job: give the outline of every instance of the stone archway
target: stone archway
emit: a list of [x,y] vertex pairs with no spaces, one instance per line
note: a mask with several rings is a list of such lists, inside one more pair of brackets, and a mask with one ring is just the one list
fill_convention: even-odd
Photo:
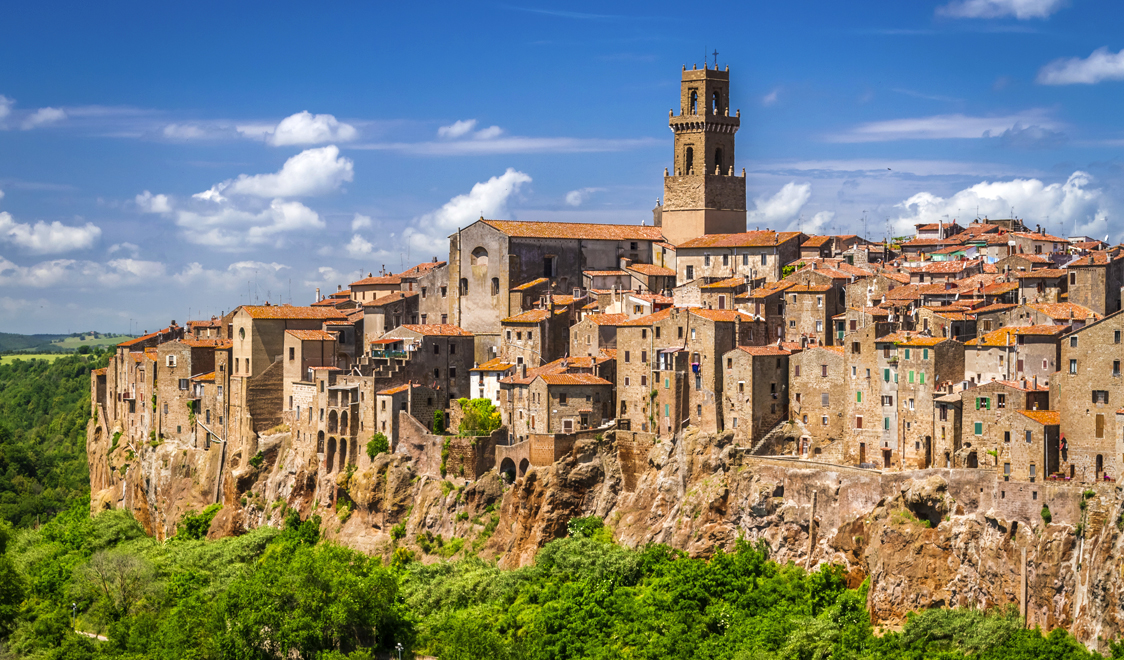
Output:
[[319,431],[317,435],[317,439],[316,452],[319,454],[323,454],[325,449],[325,435],[323,431]]
[[327,431],[330,433],[337,433],[338,431],[339,423],[338,425],[339,420],[338,413],[334,410],[330,412],[328,418]]
[[345,411],[340,414],[339,421],[339,433],[342,435],[350,435],[349,430],[348,421],[349,423],[349,414]]
[[339,445],[339,454],[338,469],[343,469],[347,466],[348,452],[348,443],[346,438],[340,438]]
[[333,436],[328,438],[326,461],[325,465],[327,473],[333,472],[336,449],[336,440]]
[[530,465],[528,460],[529,459],[525,458],[520,461],[518,473],[518,476],[523,477],[526,473]]
[[516,477],[516,466],[514,461],[509,457],[502,460],[499,471],[506,479],[509,483],[514,481]]

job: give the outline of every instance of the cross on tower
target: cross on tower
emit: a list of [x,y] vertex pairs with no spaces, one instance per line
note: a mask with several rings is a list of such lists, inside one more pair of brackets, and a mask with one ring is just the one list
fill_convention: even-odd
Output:
[[718,52],[719,51],[715,50],[713,52],[715,68],[717,69],[717,60]]

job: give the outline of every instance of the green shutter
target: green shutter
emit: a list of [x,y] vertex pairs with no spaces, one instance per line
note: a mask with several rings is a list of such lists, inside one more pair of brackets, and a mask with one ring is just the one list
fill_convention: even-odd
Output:
[[929,357],[929,351],[927,348],[923,350],[923,359],[928,361]]
[[980,409],[980,397],[976,397],[975,400],[975,409],[978,410]]
[[862,401],[862,392],[857,390],[856,395],[856,399],[857,403],[861,403]]
[[975,435],[982,435],[982,422],[975,422],[974,425],[974,429]]
[[898,383],[898,375],[895,371],[894,376],[894,382],[895,384]]
[[884,417],[884,430],[889,430],[890,428],[890,420],[888,417]]
[[909,360],[910,358],[910,349],[906,348],[905,351],[904,359]]
[[669,413],[670,409],[668,404],[665,403],[664,412],[664,416],[666,417],[670,417]]
[[888,369],[884,369],[884,381],[889,383],[890,379],[890,370]]
[[925,374],[924,372],[920,372],[920,384],[924,384],[925,382]]
[[909,371],[909,383],[914,383],[915,373],[913,370]]

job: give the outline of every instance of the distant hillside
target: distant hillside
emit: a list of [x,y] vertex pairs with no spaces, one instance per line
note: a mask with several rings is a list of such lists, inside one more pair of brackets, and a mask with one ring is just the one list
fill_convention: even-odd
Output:
[[27,335],[8,333],[0,333],[0,353],[13,351],[34,353],[71,352],[82,346],[98,347],[114,345],[131,338],[127,335],[89,331],[80,333],[64,334],[41,334]]

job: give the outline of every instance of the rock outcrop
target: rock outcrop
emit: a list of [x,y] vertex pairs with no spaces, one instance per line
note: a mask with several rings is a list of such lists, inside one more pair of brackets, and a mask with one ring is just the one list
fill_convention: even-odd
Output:
[[603,438],[579,441],[570,453],[550,466],[533,468],[510,484],[494,471],[473,482],[427,473],[405,454],[364,455],[348,470],[325,475],[316,455],[294,445],[287,431],[260,437],[255,447],[227,451],[216,445],[205,451],[166,445],[134,447],[126,469],[122,447],[109,448],[113,433],[94,432],[92,423],[89,444],[94,508],[128,507],[153,535],[173,535],[178,517],[219,500],[225,505],[211,525],[211,536],[235,534],[260,525],[280,525],[289,510],[322,517],[324,537],[388,559],[403,548],[425,562],[474,553],[511,567],[529,564],[542,544],[565,535],[570,518],[593,515],[603,518],[618,543],[631,547],[660,542],[702,557],[733,546],[739,538],[767,543],[775,560],[812,567],[825,562],[844,565],[853,587],[870,580],[869,607],[876,623],[894,624],[914,609],[945,606],[991,607],[1019,603],[1025,578],[1028,622],[1046,628],[1063,626],[1092,647],[1124,633],[1120,603],[1124,585],[1120,526],[1122,494],[1111,484],[1083,488],[1062,483],[1007,483],[988,470],[933,470],[887,473],[778,457],[753,457],[728,434],[707,437],[692,430],[661,441],[607,433]]

